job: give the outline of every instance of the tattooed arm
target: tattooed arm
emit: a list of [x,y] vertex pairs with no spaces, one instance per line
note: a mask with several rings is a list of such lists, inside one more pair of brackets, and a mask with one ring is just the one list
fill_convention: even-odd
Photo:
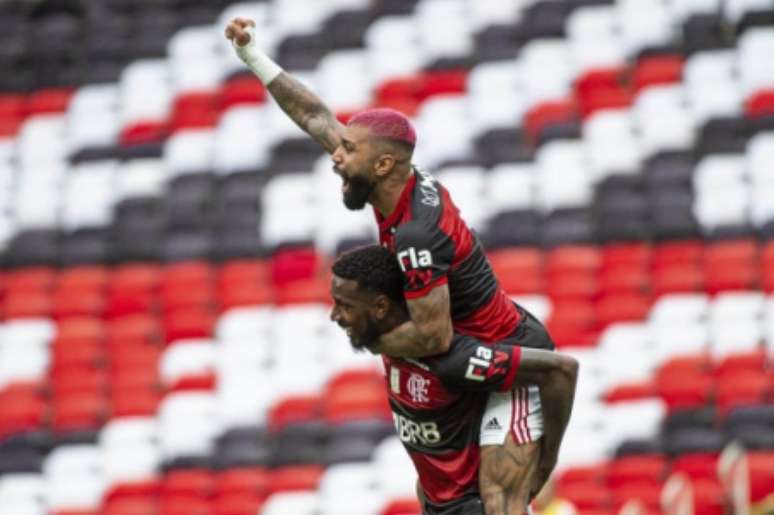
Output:
[[504,445],[481,446],[481,469],[479,479],[480,489],[487,515],[521,515],[528,503],[540,490],[550,475],[556,462],[562,437],[571,413],[577,379],[578,363],[574,358],[557,353],[534,349],[522,348],[515,380],[516,384],[524,385],[537,384],[541,393],[541,403],[544,421],[544,434],[540,441],[522,445],[517,444],[510,434]]
[[525,385],[536,384],[540,387],[541,405],[544,423],[544,429],[541,441],[541,457],[536,479],[531,491],[532,496],[537,495],[549,477],[556,463],[562,439],[572,411],[579,366],[577,360],[565,354],[523,348],[522,353],[522,361],[517,373],[516,383]]
[[448,286],[444,284],[435,288],[423,297],[406,301],[411,319],[398,326],[389,332],[381,335],[378,341],[367,348],[372,352],[397,357],[422,357],[444,353],[449,349],[453,335],[452,323],[449,312],[449,295]]
[[237,54],[262,82],[283,110],[300,128],[306,132],[328,152],[333,153],[340,144],[343,127],[323,102],[299,81],[283,70],[257,46],[254,39],[255,21],[245,18],[235,18],[226,26],[225,35],[234,45]]
[[300,128],[306,132],[329,153],[333,153],[340,144],[343,127],[328,108],[318,97],[299,81],[286,72],[283,72],[268,84],[267,88],[280,107]]

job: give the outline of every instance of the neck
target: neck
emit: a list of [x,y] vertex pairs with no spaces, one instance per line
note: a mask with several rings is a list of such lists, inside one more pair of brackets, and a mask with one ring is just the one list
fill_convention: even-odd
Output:
[[411,175],[412,171],[410,163],[395,169],[382,183],[375,188],[369,201],[372,206],[379,211],[382,216],[389,217],[396,207],[402,192]]

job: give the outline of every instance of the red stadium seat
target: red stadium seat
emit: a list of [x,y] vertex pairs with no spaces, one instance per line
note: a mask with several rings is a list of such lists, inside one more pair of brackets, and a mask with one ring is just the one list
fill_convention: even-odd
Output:
[[223,264],[219,270],[217,280],[219,289],[246,282],[259,283],[268,283],[270,276],[270,264],[262,260],[234,260]]
[[287,283],[277,290],[275,301],[278,306],[282,306],[290,304],[307,303],[330,303],[330,288],[331,280],[328,274],[322,276],[309,279],[301,279]]
[[462,94],[466,92],[468,71],[466,70],[454,70],[449,69],[422,73],[418,77],[415,97],[420,103],[432,96],[444,94]]
[[248,76],[238,76],[226,82],[221,88],[220,96],[222,108],[226,109],[234,105],[253,104],[265,102],[267,97],[266,90],[262,83],[256,77]]
[[317,254],[313,248],[294,248],[288,249],[280,250],[274,254],[271,263],[271,275],[274,286],[280,287],[296,280],[313,278],[316,274],[319,264]]
[[607,403],[624,402],[628,401],[639,400],[657,397],[657,390],[655,384],[651,381],[646,381],[637,383],[624,383],[611,388],[603,394],[603,400]]
[[603,267],[598,280],[599,288],[601,294],[648,294],[650,291],[650,273],[646,267],[638,265],[620,265],[616,266]]
[[766,402],[774,389],[774,382],[771,376],[762,370],[756,371],[732,371],[723,375],[718,378],[716,395],[718,408],[721,414],[727,413],[731,409],[739,406],[760,404]]
[[169,132],[169,128],[166,120],[146,120],[124,127],[119,136],[120,145],[125,146],[130,146],[162,142],[167,136]]
[[47,291],[52,289],[56,283],[57,273],[53,268],[40,266],[41,267],[27,267],[14,270],[8,271],[6,275],[5,284],[6,290],[16,293],[28,291]]
[[101,367],[107,362],[107,355],[106,350],[99,341],[87,340],[73,340],[65,343],[60,342],[52,346],[51,355],[52,366],[50,367],[55,375],[57,370],[78,369],[88,369]]
[[534,248],[514,248],[499,249],[490,253],[488,257],[498,280],[508,294],[535,294],[544,292],[543,269],[543,252]]
[[551,126],[574,121],[579,118],[578,107],[574,99],[563,99],[559,100],[541,103],[531,108],[525,115],[524,122],[524,126],[528,135],[532,142],[537,142],[544,130]]
[[589,301],[571,300],[556,302],[546,324],[550,334],[558,346],[577,345],[587,346],[596,344],[597,338],[595,312],[593,303]]
[[653,272],[651,284],[651,288],[654,296],[658,297],[666,294],[704,291],[704,275],[701,269],[697,265],[681,264],[658,268]]
[[119,290],[114,288],[108,295],[106,299],[105,314],[106,318],[115,318],[128,315],[149,314],[157,309],[158,301],[157,295],[153,291],[141,289],[136,290],[128,289]]
[[620,293],[607,295],[599,299],[596,305],[596,318],[600,328],[604,328],[613,323],[628,321],[639,321],[646,318],[652,303],[650,296],[646,294],[638,293]]
[[269,484],[268,491],[269,495],[279,492],[302,491],[313,491],[317,489],[319,483],[324,470],[323,466],[313,465],[304,465],[302,466],[291,466],[278,468],[273,471],[272,476],[272,480]]
[[663,487],[661,483],[646,482],[642,483],[636,482],[631,483],[626,483],[622,484],[613,490],[613,503],[617,510],[630,501],[636,500],[642,503],[646,510],[653,511],[660,513],[661,492]]
[[574,89],[579,97],[583,97],[597,90],[620,86],[625,82],[627,71],[626,67],[620,66],[615,67],[603,68],[592,68],[584,71],[575,78],[574,85]]
[[238,495],[255,496],[265,498],[271,479],[271,472],[265,468],[256,467],[254,468],[242,468],[227,470],[218,473],[215,478],[214,490],[215,496],[227,496]]
[[212,515],[212,508],[209,500],[195,497],[183,496],[171,496],[173,497],[163,498],[160,503],[159,515]]
[[657,382],[657,389],[659,395],[667,405],[670,411],[686,408],[700,407],[707,405],[712,396],[714,389],[714,382],[712,377],[708,374],[698,374],[700,373],[686,374],[674,374],[670,376],[660,376]]
[[675,458],[671,465],[671,473],[681,472],[684,473],[693,480],[704,479],[717,479],[718,454],[714,453],[690,453],[681,455]]
[[177,288],[164,290],[159,297],[160,304],[165,312],[173,311],[183,309],[192,309],[207,310],[214,309],[216,304],[214,291],[209,286],[203,287]]
[[214,489],[215,479],[211,471],[200,469],[192,469],[188,470],[174,470],[167,473],[162,480],[161,490],[162,496],[166,497],[175,496],[189,496],[193,497],[206,498],[210,497]]
[[150,479],[127,482],[122,482],[114,484],[107,488],[103,496],[103,511],[107,505],[108,507],[130,501],[146,501],[151,500],[155,503],[161,491],[161,479]]
[[20,318],[50,318],[53,310],[53,299],[49,293],[41,292],[16,293],[9,291],[3,300],[2,305],[2,313],[4,317],[9,319]]
[[642,484],[661,485],[666,479],[668,468],[668,463],[665,457],[660,455],[638,455],[619,458],[610,462],[607,472],[607,484],[614,489],[618,489],[629,484]]
[[52,314],[54,318],[59,319],[70,317],[100,317],[104,312],[106,304],[104,295],[98,291],[84,289],[80,290],[59,290],[53,297],[53,307]]
[[107,287],[110,280],[110,272],[107,267],[100,265],[84,265],[65,268],[61,271],[57,279],[57,289],[76,289],[101,290]]
[[110,399],[112,416],[117,417],[146,416],[155,416],[161,397],[160,392],[145,388],[127,389],[122,389],[118,388],[113,390]]
[[159,507],[158,501],[151,499],[125,499],[114,502],[110,502],[103,506],[100,511],[100,515],[157,515]]
[[168,386],[167,392],[179,391],[206,390],[215,390],[217,378],[214,372],[189,375],[181,377],[172,384]]
[[604,462],[595,465],[577,466],[567,468],[556,474],[555,482],[557,491],[560,491],[565,488],[577,484],[583,485],[586,484],[604,484],[608,469],[608,463]]
[[41,428],[46,424],[49,417],[49,407],[41,394],[39,384],[26,384],[10,385],[0,391],[0,402],[4,408],[0,412],[0,438],[13,434]]
[[321,397],[317,395],[299,396],[287,397],[281,400],[270,409],[267,415],[268,423],[269,428],[273,431],[278,431],[287,425],[302,422],[307,422],[318,419],[321,415],[322,401]]
[[748,475],[750,483],[750,500],[754,503],[760,502],[774,491],[774,450],[764,450],[760,451],[752,451],[747,454]]
[[206,128],[216,126],[222,108],[220,95],[220,91],[208,91],[206,92],[197,92],[187,93],[176,97],[172,110],[172,114],[170,124],[170,130],[173,132],[183,129]]
[[774,115],[774,90],[769,89],[765,89],[752,94],[745,102],[745,113],[748,118],[756,118]]
[[626,84],[626,67],[613,67],[611,68],[592,69],[585,72],[576,78],[574,87],[580,106],[580,112],[584,118],[599,110],[608,109],[624,108],[631,105],[633,99],[633,95],[630,89]]
[[0,137],[6,138],[7,137],[14,137],[18,133],[22,126],[24,122],[24,117],[14,117],[10,115],[4,116],[0,115]]
[[641,268],[646,268],[650,265],[653,253],[650,243],[613,243],[602,246],[601,265],[603,269],[620,266],[624,267]]
[[182,308],[167,313],[164,318],[164,329],[165,339],[167,343],[180,339],[187,338],[207,338],[212,336],[215,323],[215,314],[210,309],[194,308]]
[[715,365],[715,374],[717,378],[729,377],[729,374],[744,373],[749,373],[756,374],[764,371],[767,363],[767,358],[765,350],[761,349],[752,352],[732,354],[725,357]]
[[28,98],[25,94],[6,93],[0,94],[0,118],[6,117],[23,118],[28,115]]
[[100,393],[85,394],[69,394],[60,398],[55,398],[53,406],[52,428],[58,432],[64,432],[80,430],[95,430],[102,426],[109,416],[107,399],[105,395]]
[[340,423],[354,420],[380,418],[390,420],[391,413],[384,388],[383,381],[373,381],[369,380],[358,384],[357,386],[349,385],[345,387],[328,387],[323,397],[322,409],[325,420],[331,423]]
[[565,499],[574,504],[577,509],[584,514],[593,510],[608,510],[612,508],[614,498],[612,491],[602,484],[595,483],[574,483],[570,485],[564,486],[556,492],[558,497]]
[[107,329],[106,325],[102,319],[95,317],[69,317],[58,321],[57,328],[57,333],[53,345],[66,345],[72,342],[86,342],[101,343],[105,340],[107,333]]
[[597,275],[594,271],[573,271],[561,273],[548,274],[546,278],[546,288],[545,292],[553,301],[564,301],[592,299],[598,294],[599,290]]
[[235,284],[226,288],[220,289],[218,293],[218,302],[222,311],[235,307],[269,304],[274,303],[274,297],[275,293],[273,288],[270,284],[266,285],[246,283],[239,285]]
[[380,515],[421,515],[422,513],[421,506],[418,500],[413,498],[408,498],[406,499],[396,499],[388,502],[386,506],[380,511]]
[[141,314],[135,314],[120,317],[110,321],[108,325],[108,342],[112,345],[121,342],[140,342],[155,343],[160,341],[161,329],[158,319],[154,316]]
[[37,91],[29,95],[26,107],[29,114],[60,113],[66,111],[74,91],[72,88],[51,88]]
[[601,265],[601,253],[598,247],[592,246],[568,245],[555,248],[547,253],[545,261],[546,271],[547,274],[559,274],[572,271],[598,271]]
[[648,86],[675,83],[680,82],[684,60],[682,56],[676,55],[660,55],[662,56],[647,57],[642,59],[636,64],[633,75],[633,86],[636,92]]
[[698,265],[703,258],[704,252],[704,245],[701,241],[691,240],[685,240],[659,244],[654,248],[653,257],[653,266],[657,269],[673,265]]
[[115,290],[155,290],[159,285],[161,278],[161,269],[159,265],[147,263],[135,263],[120,266],[115,269],[112,277],[110,286]]
[[254,515],[260,512],[261,507],[266,499],[260,497],[247,495],[228,495],[217,497],[212,504],[212,515]]
[[50,378],[52,392],[55,398],[65,398],[71,395],[80,394],[89,394],[100,395],[105,393],[109,384],[109,377],[107,371],[99,368],[73,368],[71,369],[53,370],[58,374],[52,374]]
[[727,493],[717,478],[713,477],[694,480],[693,485],[694,510],[696,515],[723,515],[727,513],[726,508],[728,497]]

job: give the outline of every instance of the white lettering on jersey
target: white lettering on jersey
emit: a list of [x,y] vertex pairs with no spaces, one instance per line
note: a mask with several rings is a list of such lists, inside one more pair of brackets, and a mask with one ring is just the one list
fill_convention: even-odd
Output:
[[486,347],[479,346],[476,351],[476,356],[470,357],[468,367],[465,376],[466,379],[468,379],[479,382],[483,382],[485,380],[485,376],[480,373],[481,368],[485,370],[490,367],[492,356],[492,350]]
[[423,249],[418,250],[413,247],[410,247],[397,253],[397,256],[399,264],[403,272],[405,272],[409,269],[421,268],[432,266],[433,262],[432,255],[429,250]]
[[414,168],[417,175],[419,189],[422,196],[421,202],[426,205],[432,207],[436,207],[440,204],[440,200],[437,188],[436,188],[433,177],[427,172],[418,168]]
[[441,442],[441,437],[436,422],[426,422],[418,423],[403,416],[397,413],[393,413],[393,417],[396,431],[401,441],[405,443],[424,445],[433,445]]

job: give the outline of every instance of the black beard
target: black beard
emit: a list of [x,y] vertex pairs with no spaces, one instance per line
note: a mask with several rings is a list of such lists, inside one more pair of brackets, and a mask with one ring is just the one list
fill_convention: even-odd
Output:
[[364,331],[359,337],[350,339],[350,343],[353,349],[358,352],[376,343],[382,333],[377,327],[376,323],[369,318]]
[[360,210],[364,208],[372,191],[376,185],[363,177],[352,177],[348,180],[350,189],[343,194],[343,200],[345,207],[351,210]]

